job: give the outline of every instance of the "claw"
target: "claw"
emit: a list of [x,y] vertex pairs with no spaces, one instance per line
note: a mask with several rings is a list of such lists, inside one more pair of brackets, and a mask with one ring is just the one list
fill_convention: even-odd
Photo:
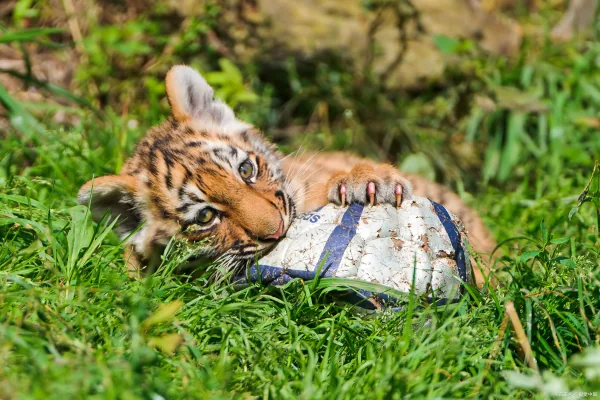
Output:
[[367,192],[369,196],[369,205],[372,206],[374,205],[375,199],[375,192],[376,190],[375,183],[371,182],[369,182],[367,188]]
[[341,184],[339,187],[339,191],[341,200],[341,206],[344,207],[345,207],[346,199],[346,188],[345,184]]
[[396,207],[399,208],[401,204],[402,200],[402,188],[400,185],[396,185],[395,189]]

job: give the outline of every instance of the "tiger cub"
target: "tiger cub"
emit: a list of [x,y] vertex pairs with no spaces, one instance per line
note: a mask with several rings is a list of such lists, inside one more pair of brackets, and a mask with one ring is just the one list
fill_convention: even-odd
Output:
[[[493,248],[494,242],[478,215],[448,189],[419,177],[403,175],[393,166],[363,159],[344,153],[321,153],[282,157],[275,147],[257,129],[238,119],[227,105],[213,98],[213,90],[196,70],[186,66],[174,66],[166,76],[166,89],[173,117],[151,129],[139,144],[118,175],[109,175],[96,178],[83,185],[78,194],[79,203],[90,206],[94,220],[99,220],[108,211],[110,216],[121,218],[115,230],[123,239],[127,238],[127,258],[131,267],[146,266],[162,252],[169,239],[176,235],[193,242],[211,238],[202,255],[208,259],[226,258],[240,265],[268,251],[284,235],[297,214],[309,211],[330,202],[343,206],[353,202],[365,204],[388,203],[396,206],[413,195],[425,196],[442,204],[461,218],[469,232],[471,245],[478,251],[489,254]],[[476,271],[479,283],[482,276]]]

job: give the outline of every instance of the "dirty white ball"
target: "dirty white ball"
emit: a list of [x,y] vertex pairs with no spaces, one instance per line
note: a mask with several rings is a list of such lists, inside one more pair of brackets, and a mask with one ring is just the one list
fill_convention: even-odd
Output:
[[[348,207],[341,207],[331,204],[299,216],[293,222],[286,235],[271,252],[262,258],[246,272],[244,280],[261,281],[270,284],[282,284],[294,278],[313,279],[320,267],[321,279],[336,277],[354,279],[382,285],[409,294],[414,281],[414,293],[430,297],[442,302],[456,300],[463,292],[462,281],[472,283],[470,260],[464,242],[466,237],[461,222],[442,206],[425,198],[414,196],[402,203],[400,209],[390,205],[365,206],[353,203]],[[354,301],[367,308],[379,308],[394,299],[384,293],[373,293],[362,290],[354,294]]]

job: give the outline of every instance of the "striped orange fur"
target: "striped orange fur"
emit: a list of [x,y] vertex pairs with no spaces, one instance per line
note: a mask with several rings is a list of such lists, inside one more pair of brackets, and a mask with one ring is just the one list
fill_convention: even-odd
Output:
[[[167,92],[172,111],[172,118],[150,130],[137,146],[119,174],[96,178],[83,185],[78,194],[79,203],[89,204],[96,221],[108,211],[112,217],[121,217],[116,231],[127,240],[129,263],[134,266],[147,265],[162,252],[169,239],[177,235],[195,242],[208,240],[203,255],[208,259],[227,257],[240,265],[269,250],[286,231],[297,214],[331,202],[339,204],[351,202],[396,203],[413,195],[426,196],[442,204],[462,219],[468,231],[472,247],[483,253],[491,252],[494,242],[478,215],[455,194],[444,187],[419,177],[403,174],[393,166],[359,158],[346,153],[319,153],[284,157],[257,129],[238,119],[227,105],[213,98],[213,90],[196,70],[185,66],[174,66],[166,77]],[[477,272],[479,284],[482,277]]]

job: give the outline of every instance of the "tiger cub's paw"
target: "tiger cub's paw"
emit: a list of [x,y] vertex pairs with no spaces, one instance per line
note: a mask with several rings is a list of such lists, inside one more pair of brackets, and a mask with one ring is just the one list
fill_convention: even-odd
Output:
[[396,168],[390,165],[381,164],[359,163],[348,173],[339,173],[332,175],[327,184],[327,197],[329,202],[343,206],[354,202],[356,203],[373,205],[378,204],[392,204],[399,207],[403,200],[411,196],[411,185],[400,173]]

